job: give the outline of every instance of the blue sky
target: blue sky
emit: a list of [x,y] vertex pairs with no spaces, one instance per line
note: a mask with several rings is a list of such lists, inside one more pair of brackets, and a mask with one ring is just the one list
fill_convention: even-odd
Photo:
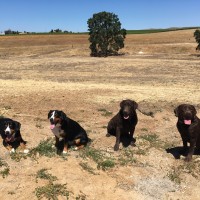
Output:
[[76,32],[83,32],[88,30],[87,21],[95,13],[101,12],[103,11],[116,13],[122,25],[122,28],[129,30],[137,29],[160,28],[179,27],[200,26],[200,0],[0,0],[0,32],[9,29],[17,31],[42,32],[48,32],[52,29],[58,29]]

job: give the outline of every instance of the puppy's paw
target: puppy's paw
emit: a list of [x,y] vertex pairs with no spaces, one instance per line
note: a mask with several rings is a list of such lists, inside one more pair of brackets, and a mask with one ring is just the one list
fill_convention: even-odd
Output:
[[63,151],[63,154],[67,154],[68,152],[67,151]]
[[134,147],[136,147],[136,145],[134,141],[131,141],[130,145]]
[[15,149],[13,147],[10,151],[10,153],[15,153]]
[[24,154],[28,154],[29,153],[29,149],[24,149]]
[[183,160],[186,162],[190,162],[192,160],[192,156],[188,156]]
[[106,137],[110,137],[112,135],[108,133],[107,132]]
[[114,151],[118,151],[119,149],[119,145],[115,144],[114,149]]

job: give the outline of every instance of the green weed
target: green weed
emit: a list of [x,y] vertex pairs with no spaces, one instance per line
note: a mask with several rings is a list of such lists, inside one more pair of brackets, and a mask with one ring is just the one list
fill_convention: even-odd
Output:
[[115,166],[115,164],[114,160],[107,157],[99,150],[89,147],[85,147],[87,148],[84,148],[84,151],[83,149],[80,156],[83,158],[87,158],[88,157],[92,159],[96,164],[97,162],[97,169],[99,169],[106,170]]
[[58,200],[58,196],[65,196],[67,200],[68,198],[69,200],[69,191],[67,189],[66,184],[53,184],[51,181],[50,183],[46,185],[41,187],[37,187],[35,190],[35,192],[36,196],[39,200],[44,198],[50,200]]
[[96,169],[94,169],[88,165],[88,163],[83,162],[85,163],[82,162],[78,164],[85,170],[86,171],[87,171],[91,174],[95,175],[97,174],[93,171]]
[[0,173],[4,179],[6,177],[9,175],[10,169],[7,163],[0,158],[0,170],[1,168]]
[[134,157],[134,151],[129,148],[124,148],[122,151],[122,152],[119,158],[118,159],[120,165],[123,166],[127,166],[128,164],[132,164],[137,162],[135,158]]
[[182,183],[181,182],[181,180],[180,176],[181,172],[179,168],[177,168],[173,167],[172,169],[167,175],[170,180],[178,184]]
[[102,169],[104,171],[110,168],[112,168],[116,165],[115,164],[114,160],[110,159],[106,159],[106,160],[99,162],[98,161],[97,169]]
[[48,173],[46,168],[42,168],[44,169],[39,170],[36,175],[36,183],[38,178],[43,179],[50,180],[48,181],[52,182],[56,180],[58,180],[56,176],[52,176],[52,175]]
[[45,140],[40,142],[38,146],[30,150],[29,156],[34,157],[38,154],[41,156],[52,157],[56,156],[56,152],[54,147],[53,149],[54,143],[53,145],[53,140],[49,138],[50,139]]

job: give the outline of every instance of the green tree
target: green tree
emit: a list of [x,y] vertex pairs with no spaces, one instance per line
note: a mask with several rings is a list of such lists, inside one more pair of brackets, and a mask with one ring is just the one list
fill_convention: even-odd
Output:
[[194,38],[195,36],[196,41],[198,44],[198,45],[196,49],[196,50],[200,50],[200,30],[197,29],[194,33]]
[[124,47],[124,40],[126,35],[126,31],[125,29],[121,29],[121,24],[118,18],[118,16],[112,13],[106,12],[101,12],[94,14],[92,18],[88,19],[87,23],[90,37],[89,37],[91,53],[91,56],[102,56],[117,55],[119,50],[120,49]]

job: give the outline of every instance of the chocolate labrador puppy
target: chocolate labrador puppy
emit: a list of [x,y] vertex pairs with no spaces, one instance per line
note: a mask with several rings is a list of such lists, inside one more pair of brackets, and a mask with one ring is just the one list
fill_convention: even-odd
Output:
[[117,136],[116,137],[116,142],[114,146],[114,150],[116,151],[120,148],[119,147],[121,136],[127,136],[129,137],[131,141],[130,144],[133,146],[135,146],[135,139],[133,138],[134,130],[135,132],[135,127],[138,121],[136,110],[138,108],[138,104],[134,101],[127,99],[128,100],[123,100],[120,104],[120,109],[118,113],[109,121],[107,128],[107,132],[106,136],[108,137],[111,135]]
[[189,104],[181,104],[174,110],[175,116],[178,117],[177,126],[179,132],[181,136],[183,143],[183,147],[185,152],[187,151],[188,147],[187,148],[187,143],[190,143],[189,150],[189,151],[185,159],[185,161],[189,162],[190,161],[192,160],[192,156],[194,153],[195,147],[198,149],[200,149],[200,119],[196,116],[197,112],[194,106]]

